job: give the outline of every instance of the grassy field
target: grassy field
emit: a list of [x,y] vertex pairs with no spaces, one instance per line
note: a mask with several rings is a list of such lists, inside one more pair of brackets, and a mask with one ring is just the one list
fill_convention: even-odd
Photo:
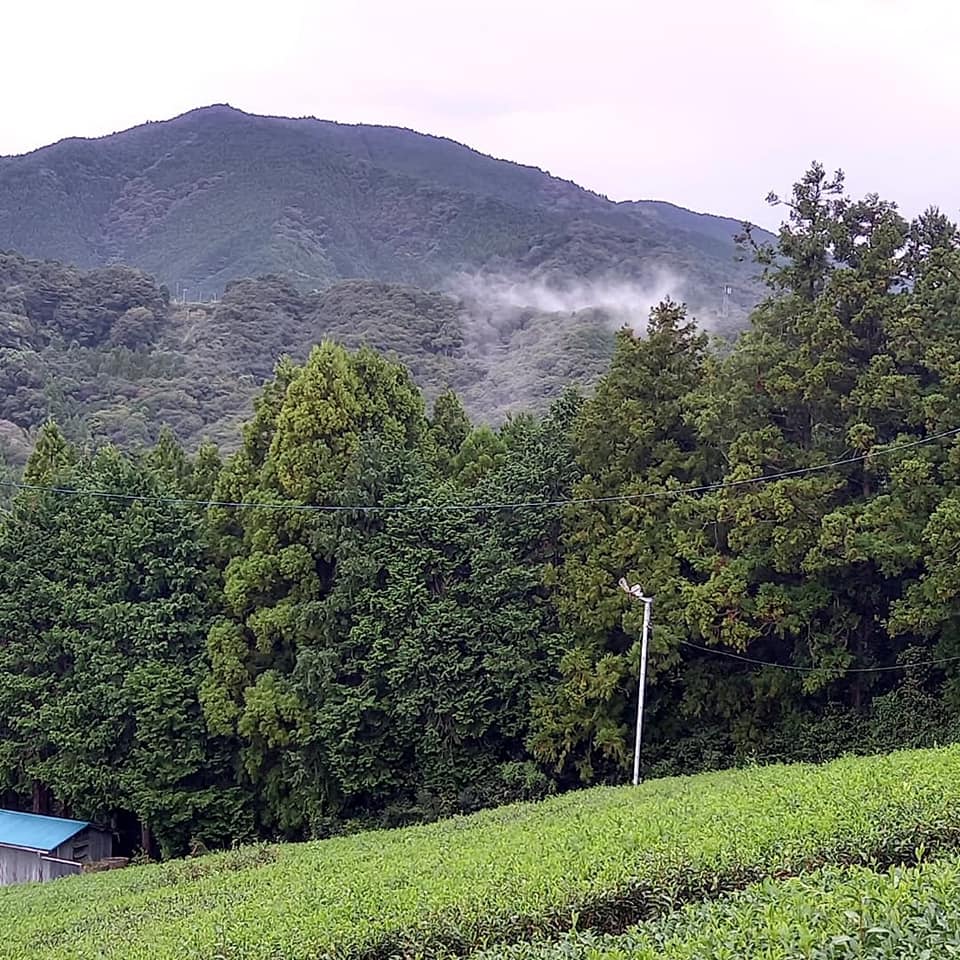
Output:
[[[672,935],[680,947],[666,956],[741,956],[743,952],[681,952],[685,930],[697,933],[710,916],[718,930],[742,936],[752,922],[749,910],[789,923],[811,882],[837,889],[873,874],[848,868],[905,864],[960,848],[960,747],[837,761],[823,766],[777,766],[650,782],[638,788],[596,789],[418,828],[359,835],[310,844],[242,849],[201,859],[68,879],[44,886],[0,889],[0,957],[16,960],[100,960],[104,958],[238,960],[465,956],[500,945],[559,937],[571,929],[621,933],[638,920],[662,917],[631,937]],[[621,947],[611,943],[609,956],[655,956],[643,941]],[[799,882],[771,883],[822,868],[830,870]],[[726,899],[719,895],[765,881],[764,885]],[[805,956],[814,954],[767,951],[749,956]],[[835,900],[843,928],[842,892]]]

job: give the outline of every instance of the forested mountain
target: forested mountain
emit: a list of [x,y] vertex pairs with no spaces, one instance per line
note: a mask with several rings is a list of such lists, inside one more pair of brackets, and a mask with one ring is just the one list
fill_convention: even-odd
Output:
[[[646,775],[686,772],[753,760],[804,759],[960,739],[960,575],[960,235],[935,209],[909,223],[875,195],[856,202],[817,166],[795,186],[776,248],[755,251],[770,289],[742,337],[718,350],[675,301],[658,304],[643,335],[619,331],[611,360],[589,398],[567,391],[542,415],[519,414],[496,427],[472,423],[455,391],[426,402],[408,369],[370,349],[324,341],[302,359],[247,373],[254,409],[223,451],[208,443],[187,454],[169,432],[140,451],[71,443],[54,423],[44,425],[28,458],[23,487],[0,517],[0,802],[112,823],[128,851],[141,841],[162,855],[250,837],[312,838],[363,825],[417,821],[586,783],[622,781],[630,766],[640,664],[642,606],[616,587],[622,575],[654,595],[643,760]],[[115,341],[133,359],[140,343],[161,343],[164,293],[135,271],[64,274],[49,268],[62,300],[19,290],[48,321],[11,326],[11,337],[42,358],[52,335],[71,338],[70,357]],[[176,404],[227,384],[202,374],[211,350],[239,369],[262,323],[256,304],[309,341],[313,323],[354,327],[354,304],[371,317],[376,287],[303,296],[278,279],[238,288],[251,329],[228,315],[239,303],[178,317],[178,334],[201,359]],[[434,323],[431,335],[456,352],[446,301],[405,293],[392,310]],[[83,305],[106,282],[128,293],[87,314]],[[24,307],[8,289],[5,309],[20,318]],[[48,270],[14,258],[6,270]]]
[[404,362],[429,401],[446,389],[455,389],[478,422],[499,423],[511,411],[542,411],[569,385],[589,386],[602,373],[613,350],[614,315],[599,309],[555,312],[479,302],[473,292],[456,297],[378,281],[340,281],[319,292],[301,292],[282,276],[233,281],[217,303],[177,304],[167,290],[141,271],[118,266],[85,270],[0,252],[0,451],[10,466],[23,465],[35,429],[49,417],[55,418],[72,441],[112,441],[125,446],[153,443],[165,425],[192,450],[205,436],[230,449],[238,443],[238,429],[254,397],[283,354],[303,361],[314,344],[329,338],[353,348],[365,344]]
[[185,286],[188,300],[217,294],[230,279],[271,274],[283,275],[301,290],[324,288],[338,279],[368,279],[445,289],[459,274],[489,273],[559,282],[601,278],[650,284],[668,270],[673,294],[699,313],[729,313],[719,319],[734,323],[756,302],[759,290],[750,264],[735,259],[732,238],[738,222],[700,215],[663,203],[615,203],[533,168],[490,158],[454,142],[402,129],[253,116],[223,105],[196,110],[169,121],[149,124],[96,140],[68,139],[23,156],[0,158],[0,247],[90,268],[122,262],[145,270],[178,294]]
[[386,352],[407,366],[429,401],[447,388],[456,390],[473,419],[495,424],[520,409],[542,413],[567,385],[591,386],[612,356],[614,330],[625,324],[643,328],[650,305],[667,293],[684,300],[705,328],[732,337],[759,296],[758,269],[732,242],[741,225],[659,202],[615,203],[536,169],[496,160],[448,140],[399,129],[260,117],[219,105],[96,140],[69,139],[21,157],[0,158],[0,251],[0,320],[0,453],[11,466],[23,465],[35,427],[52,415],[71,439],[150,444],[165,424],[192,450],[206,436],[230,448],[252,399],[283,354],[301,360],[324,338]]

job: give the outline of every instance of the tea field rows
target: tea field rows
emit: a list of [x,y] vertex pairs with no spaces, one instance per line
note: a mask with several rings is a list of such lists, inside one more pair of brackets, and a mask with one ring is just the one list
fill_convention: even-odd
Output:
[[690,904],[667,917],[641,925],[623,935],[569,934],[553,944],[520,944],[477,953],[470,960],[740,960],[930,960],[960,956],[960,860],[952,859],[909,868],[897,867],[881,873],[864,867],[827,868],[808,875],[777,881],[769,879],[719,900]]
[[362,834],[307,844],[249,848],[202,858],[0,890],[0,957],[12,960],[285,960],[462,956],[500,944],[558,937],[571,928],[620,933],[635,922],[769,878],[780,879],[826,866],[885,865],[914,862],[920,847],[935,856],[960,847],[960,747],[840,760],[823,766],[774,766],[649,782],[640,787],[602,788],[568,794],[537,804],[517,805],[422,827]]

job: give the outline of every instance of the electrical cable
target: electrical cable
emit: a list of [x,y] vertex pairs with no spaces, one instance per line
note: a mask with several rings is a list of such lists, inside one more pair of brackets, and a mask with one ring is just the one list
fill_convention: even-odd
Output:
[[539,509],[581,505],[639,501],[709,492],[796,477],[824,471],[917,447],[960,434],[960,428],[954,428],[943,432],[900,444],[889,445],[869,452],[807,467],[766,474],[750,478],[634,494],[532,501],[464,503],[385,504],[303,504],[279,501],[228,501],[116,493],[108,491],[33,484],[14,481],[0,481],[0,487],[24,491],[69,496],[85,496],[116,501],[205,508],[280,510],[295,512],[340,513],[400,513],[475,512],[502,510]]
[[[817,672],[830,668],[826,667],[811,667],[770,662],[757,659],[734,653],[700,645],[681,639],[681,643],[699,651],[751,664],[799,672]],[[935,660],[921,661],[913,663],[871,667],[858,667],[844,668],[840,674],[883,672],[909,669],[922,666],[931,666],[960,661],[960,656],[954,656]]]

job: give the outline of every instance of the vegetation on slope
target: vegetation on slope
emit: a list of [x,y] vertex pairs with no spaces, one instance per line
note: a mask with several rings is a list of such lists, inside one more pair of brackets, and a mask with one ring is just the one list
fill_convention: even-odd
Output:
[[[932,212],[909,225],[876,197],[854,204],[816,167],[794,189],[793,215],[770,262],[772,293],[738,343],[717,353],[673,302],[654,309],[646,337],[618,333],[612,363],[588,401],[564,394],[544,416],[516,415],[498,427],[474,426],[455,392],[427,404],[408,370],[374,352],[325,342],[299,363],[279,363],[226,457],[207,444],[188,455],[170,434],[145,451],[71,442],[52,424],[40,432],[20,491],[0,521],[0,803],[97,819],[114,828],[126,853],[141,841],[156,855],[245,839],[310,839],[373,825],[401,825],[622,778],[632,762],[642,612],[615,584],[625,574],[657,597],[649,661],[643,765],[646,775],[680,773],[769,759],[813,760],[958,739],[957,581],[960,251],[953,225]],[[350,301],[304,297],[278,279],[254,288],[294,331],[306,329],[305,301],[350,326]],[[238,365],[255,335],[240,312],[217,331],[215,313],[197,319],[191,355],[221,349]],[[405,294],[393,344],[414,344],[423,308]],[[431,330],[451,332],[440,300]],[[137,306],[122,302],[101,337]],[[215,378],[197,376],[197,389],[215,389]]]
[[494,943],[559,933],[575,925],[582,929],[622,929],[625,924],[767,876],[783,876],[825,865],[911,862],[919,849],[948,850],[960,841],[960,748],[837,761],[822,767],[778,766],[646,783],[639,788],[598,789],[526,806],[514,806],[429,826],[270,849],[253,848],[203,859],[66,880],[45,886],[0,890],[0,918],[4,955],[12,960],[110,957],[119,960],[211,957],[282,958],[422,956],[462,955]]
[[833,867],[785,880],[768,879],[736,894],[690,905],[662,919],[643,924],[623,935],[571,934],[555,942],[533,942],[495,948],[475,954],[473,960],[746,960],[921,960],[955,956],[960,946],[960,860],[951,858],[914,867],[892,867],[883,873],[868,867]]
[[752,306],[759,292],[748,265],[736,262],[731,238],[739,227],[734,221],[704,217],[665,205],[617,204],[532,168],[492,159],[453,142],[398,129],[251,116],[225,106],[214,106],[96,140],[66,140],[22,157],[0,158],[0,233],[5,243],[30,255],[95,267],[123,261],[146,269],[172,288],[184,283],[194,295],[216,293],[232,279],[277,272],[304,289],[321,288],[340,278],[360,278],[436,287],[458,272],[484,269],[567,278],[614,274],[622,279],[648,278],[665,266],[686,282],[681,294],[698,307],[718,305],[724,283],[734,284],[732,302],[739,315]]
[[371,281],[346,281],[317,294],[304,294],[280,277],[235,282],[217,305],[179,305],[170,301],[169,291],[139,271],[118,267],[87,271],[0,253],[0,447],[7,462],[18,467],[27,459],[36,427],[52,416],[73,441],[113,442],[128,447],[154,443],[165,426],[192,450],[206,437],[226,448],[235,447],[240,427],[255,395],[284,354],[303,361],[314,344],[328,338],[352,347],[368,345],[406,364],[430,402],[446,389],[456,389],[475,419],[498,424],[509,412],[543,411],[571,384],[590,385],[602,374],[613,348],[613,319],[602,312],[554,314],[469,304],[451,296]]

